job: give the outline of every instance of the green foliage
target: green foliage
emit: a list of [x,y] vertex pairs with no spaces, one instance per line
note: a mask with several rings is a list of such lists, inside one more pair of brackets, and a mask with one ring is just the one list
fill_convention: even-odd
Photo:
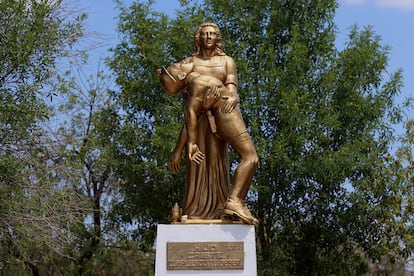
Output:
[[[336,3],[332,1],[254,1],[228,1],[229,8],[224,7],[217,1],[208,1],[206,7],[211,7],[211,19],[224,29],[226,51],[235,58],[238,65],[241,86],[240,90],[243,115],[249,126],[260,156],[260,168],[256,177],[252,203],[262,221],[258,229],[260,268],[263,275],[284,274],[338,274],[363,273],[368,270],[367,259],[378,259],[398,248],[397,244],[387,244],[388,252],[376,242],[384,235],[383,222],[393,227],[386,216],[397,218],[401,213],[391,208],[393,202],[378,206],[380,199],[369,189],[373,182],[387,176],[377,172],[383,165],[392,140],[391,124],[399,120],[401,111],[394,105],[393,100],[401,88],[401,71],[397,72],[386,80],[386,69],[389,49],[380,44],[380,38],[369,28],[359,31],[356,27],[351,31],[348,43],[343,51],[336,50],[333,43],[335,38],[333,19]],[[394,184],[383,181],[381,185],[386,189]],[[380,213],[385,208],[389,210],[385,213]]]
[[[85,19],[83,15],[65,21],[63,4],[51,4],[47,1],[6,0],[0,2],[0,19],[1,23],[0,34],[2,38],[0,44],[0,96],[2,103],[0,110],[2,130],[0,134],[0,140],[6,143],[17,139],[31,128],[37,119],[44,119],[48,116],[46,107],[41,96],[51,96],[43,88],[47,86],[54,73],[57,58],[62,56],[67,52],[66,48],[75,43],[82,34],[81,22]],[[16,114],[13,118],[7,114]]]
[[[120,43],[112,50],[114,55],[109,64],[116,74],[116,81],[122,91],[113,94],[122,118],[114,138],[118,148],[117,157],[119,161],[118,174],[126,182],[122,189],[124,198],[116,205],[112,217],[114,223],[118,224],[139,222],[139,227],[133,235],[145,249],[151,247],[155,236],[155,229],[158,222],[167,222],[170,211],[175,202],[181,202],[184,188],[184,181],[183,174],[173,176],[167,169],[167,162],[183,123],[182,115],[183,111],[180,101],[166,94],[159,84],[155,73],[157,69],[169,64],[191,53],[193,48],[192,42],[195,25],[182,24],[190,19],[200,21],[201,13],[190,7],[183,11],[175,20],[169,20],[165,15],[155,12],[151,9],[151,4],[134,3],[129,7],[120,6],[120,22],[118,28],[122,35]],[[183,33],[187,37],[183,41]]]
[[[333,20],[337,2],[332,0],[271,1],[267,0],[247,1],[182,1],[175,18],[171,18],[152,9],[153,1],[137,2],[127,8],[118,0],[120,42],[112,51],[108,64],[115,74],[117,87],[112,90],[110,79],[99,70],[95,77],[86,77],[81,71],[55,75],[58,58],[69,55],[69,49],[82,34],[83,15],[68,14],[61,1],[0,1],[0,100],[0,269],[0,274],[124,274],[153,275],[154,253],[152,248],[158,223],[167,221],[173,203],[182,201],[184,189],[184,173],[172,175],[167,169],[167,162],[183,123],[182,100],[168,95],[160,88],[155,70],[192,54],[194,29],[203,21],[214,21],[221,27],[225,52],[234,58],[237,64],[242,112],[260,157],[260,166],[247,202],[262,222],[257,229],[258,266],[260,275],[359,275],[371,271],[379,274],[394,273],[413,252],[414,234],[412,226],[414,205],[413,195],[413,122],[409,120],[395,156],[389,152],[395,137],[391,126],[401,121],[402,109],[393,102],[402,87],[401,69],[388,76],[386,69],[390,51],[370,27],[360,29],[354,25],[343,51],[335,48],[335,26]],[[57,131],[48,131],[40,125],[53,114],[63,116],[64,120]],[[59,98],[61,104],[54,110],[47,106],[47,97]]]
[[[413,163],[414,127],[413,120],[406,121],[406,133],[400,138],[400,145],[396,152],[395,156],[387,155],[383,166],[379,167],[373,180],[368,187],[363,187],[361,194],[372,197],[375,201],[376,209],[368,206],[372,216],[382,216],[382,223],[381,227],[376,228],[376,253],[376,265],[379,267],[385,267],[385,272],[391,273],[395,267],[402,266],[411,255],[413,250],[413,228],[412,224],[413,220],[413,185],[414,161]],[[372,246],[369,246],[369,250],[372,250]],[[367,204],[360,204],[363,206]]]
[[0,242],[0,274],[59,274],[70,270],[70,252],[74,252],[73,242],[76,238],[72,228],[82,223],[85,218],[83,210],[88,209],[77,193],[64,185],[65,172],[60,166],[60,158],[53,149],[54,144],[50,136],[39,127],[51,114],[44,98],[52,95],[46,88],[51,86],[55,81],[56,61],[67,53],[66,48],[76,42],[82,34],[82,22],[85,16],[66,13],[62,1],[51,4],[47,1],[0,1],[0,34],[2,38],[0,42],[0,97],[2,104],[0,108]]
[[63,273],[62,267],[70,265],[75,252],[76,243],[78,232],[74,230],[82,225],[89,207],[80,194],[73,190],[62,181],[70,174],[59,161],[55,151],[51,148],[54,144],[45,137],[41,137],[33,147],[26,150],[25,154],[18,159],[9,157],[2,158],[1,173],[6,179],[2,179],[1,188],[2,201],[0,205],[2,210],[2,215],[0,219],[0,245],[2,249],[0,253],[2,264],[2,272],[6,273],[20,271],[43,274],[48,273]]
[[[395,170],[387,160],[389,148],[394,139],[391,125],[401,121],[401,109],[393,103],[402,86],[401,70],[387,76],[389,48],[381,45],[381,40],[371,28],[352,29],[344,49],[340,51],[335,48],[335,25],[333,21],[337,2],[330,0],[307,1],[224,1],[206,0],[201,4],[182,1],[182,8],[173,20],[151,10],[151,3],[134,3],[130,8],[121,7],[119,30],[123,36],[120,44],[114,50],[110,65],[116,75],[121,91],[114,94],[123,116],[118,143],[124,165],[119,173],[125,181],[124,198],[116,208],[118,222],[137,222],[140,237],[154,237],[154,225],[165,220],[171,205],[182,196],[183,176],[171,176],[166,170],[166,163],[181,124],[182,110],[180,102],[164,94],[157,83],[154,73],[157,68],[183,58],[191,52],[193,29],[203,21],[213,21],[222,28],[224,51],[235,59],[238,69],[242,112],[260,156],[260,166],[253,185],[249,203],[263,223],[257,228],[260,275],[360,274],[368,272],[370,262],[380,263],[384,260],[402,261],[412,250],[412,240],[409,228],[411,201],[409,192],[402,194],[400,190],[405,190],[407,175],[394,176]],[[152,239],[144,241],[149,247]]]
[[145,252],[140,249],[135,242],[118,242],[118,243],[109,245],[101,246],[99,250],[88,262],[86,265],[85,274],[90,275],[135,275],[150,276],[154,275],[155,257],[155,251]]

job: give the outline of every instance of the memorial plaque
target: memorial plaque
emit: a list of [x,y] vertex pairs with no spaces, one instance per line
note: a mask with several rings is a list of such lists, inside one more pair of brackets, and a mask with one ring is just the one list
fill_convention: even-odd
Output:
[[244,269],[244,242],[167,242],[167,270],[231,270]]

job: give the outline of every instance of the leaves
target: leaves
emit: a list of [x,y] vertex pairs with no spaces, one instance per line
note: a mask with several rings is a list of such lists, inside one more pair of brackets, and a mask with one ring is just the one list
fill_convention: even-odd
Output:
[[[0,99],[2,103],[0,110],[0,199],[0,241],[2,265],[2,272],[24,274],[30,271],[34,274],[44,273],[43,269],[48,265],[64,264],[71,260],[70,253],[73,249],[73,241],[76,235],[71,228],[83,223],[85,211],[89,209],[80,198],[77,192],[65,186],[65,179],[69,172],[61,169],[60,158],[56,154],[51,136],[39,127],[52,114],[44,98],[48,95],[46,87],[51,86],[55,80],[56,60],[65,53],[65,48],[78,40],[83,16],[75,19],[65,13],[62,1],[53,5],[46,1],[0,1],[1,40],[0,45]],[[54,272],[58,274],[62,273],[56,266]]]
[[[0,158],[0,256],[4,270],[25,274],[97,273],[115,271],[150,273],[156,224],[168,221],[171,206],[182,200],[184,191],[184,172],[172,175],[167,169],[167,162],[183,123],[182,100],[163,93],[156,76],[156,69],[182,59],[193,52],[193,33],[202,21],[214,21],[221,27],[224,51],[235,59],[238,70],[240,99],[243,116],[260,157],[260,164],[247,203],[262,221],[257,230],[258,267],[260,275],[334,275],[363,274],[375,268],[377,273],[391,273],[412,254],[414,242],[412,225],[414,205],[413,194],[413,123],[409,120],[395,155],[391,150],[396,138],[391,126],[401,121],[403,109],[394,102],[403,85],[401,71],[387,72],[390,50],[371,27],[353,27],[343,50],[336,49],[334,15],[338,2],[330,0],[307,1],[221,1],[180,1],[181,7],[173,19],[152,9],[152,1],[132,3],[128,8],[118,1],[120,43],[111,50],[113,55],[107,61],[113,72],[116,84],[98,68],[97,76],[89,77],[80,70],[54,74],[58,57],[68,55],[68,48],[82,35],[84,15],[63,17],[60,1],[53,5],[46,1],[1,1],[0,94],[1,105]],[[64,116],[64,121],[51,131],[39,126],[53,115]],[[51,97],[60,101],[55,110],[48,106],[46,100]],[[141,262],[138,268],[133,268],[132,259]]]
[[[131,178],[131,182],[140,183],[127,192],[123,207],[134,206],[135,213],[129,213],[129,219],[135,218],[140,222],[151,221],[145,216],[149,213],[160,215],[159,210],[166,212],[167,208],[155,209],[140,194],[153,194],[153,198],[169,198],[171,177],[164,169],[168,151],[180,125],[176,119],[182,117],[176,103],[162,94],[148,72],[154,70],[154,63],[179,60],[189,52],[191,29],[202,21],[213,21],[222,28],[224,51],[235,59],[238,68],[240,101],[243,115],[260,157],[260,165],[251,194],[250,203],[263,222],[258,229],[259,267],[263,275],[282,274],[358,274],[367,272],[369,260],[399,259],[398,242],[381,243],[381,235],[388,235],[398,240],[390,219],[395,221],[401,214],[401,204],[408,195],[402,196],[397,191],[403,187],[394,183],[384,166],[389,148],[394,139],[390,126],[401,119],[401,110],[393,103],[402,86],[401,71],[386,75],[390,48],[381,45],[381,39],[370,26],[360,30],[355,26],[351,31],[345,49],[341,51],[335,48],[335,25],[333,20],[337,2],[328,0],[310,1],[225,1],[208,0],[198,5],[186,3],[175,19],[169,19],[151,11],[150,4],[133,5],[130,12],[124,9],[120,24],[124,39],[115,50],[111,66],[115,71],[122,90],[119,95],[121,106],[130,116],[125,125],[136,126],[141,130],[135,153],[140,161],[134,169],[139,168],[141,178]],[[137,203],[127,200],[129,192],[142,199]],[[156,41],[157,45],[148,46],[147,41]],[[407,224],[398,223],[399,230]],[[164,175],[163,181],[157,175]]]

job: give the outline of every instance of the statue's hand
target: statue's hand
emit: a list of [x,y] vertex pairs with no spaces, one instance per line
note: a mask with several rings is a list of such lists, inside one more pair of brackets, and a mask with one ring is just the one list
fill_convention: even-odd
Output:
[[201,163],[204,159],[205,158],[205,154],[203,152],[202,153],[197,145],[198,144],[189,143],[187,144],[188,148],[188,158],[192,161],[196,163],[197,165]]
[[204,99],[203,106],[204,109],[210,109],[216,102],[217,101],[221,94],[220,88],[216,86],[212,86],[207,89]]
[[171,155],[170,159],[168,163],[169,167],[169,170],[172,172],[177,173],[181,171],[180,160],[181,154],[178,152],[174,151]]
[[232,96],[222,96],[222,98],[224,101],[224,102],[221,107],[221,111],[225,113],[229,113],[232,112],[237,105],[237,98]]

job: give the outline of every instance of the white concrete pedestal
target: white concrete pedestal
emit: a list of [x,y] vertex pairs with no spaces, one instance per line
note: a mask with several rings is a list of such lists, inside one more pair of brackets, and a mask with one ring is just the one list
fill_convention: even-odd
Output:
[[[195,275],[199,276],[208,275],[212,275],[257,276],[256,254],[255,233],[254,226],[250,225],[224,224],[180,224],[162,225],[158,225],[156,243],[156,261],[155,276],[174,275]],[[244,246],[244,269],[219,270],[167,270],[167,242],[243,242]]]

